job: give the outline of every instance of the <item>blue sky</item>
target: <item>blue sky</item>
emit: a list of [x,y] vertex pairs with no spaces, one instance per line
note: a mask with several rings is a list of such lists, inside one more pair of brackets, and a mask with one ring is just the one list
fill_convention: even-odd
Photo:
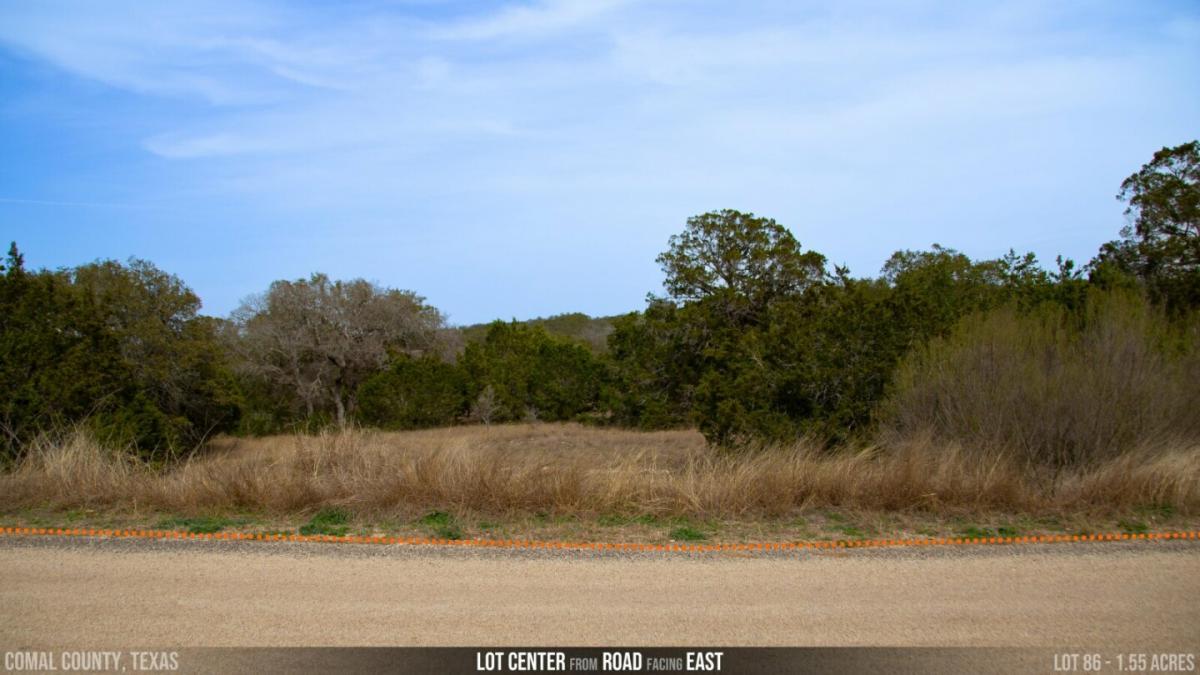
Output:
[[860,275],[874,275],[893,250],[942,243],[979,258],[1032,249],[1046,262],[1060,252],[1084,262],[1125,224],[1117,186],[1158,148],[1200,136],[1200,6],[1193,2],[884,2],[555,0],[505,3],[426,0],[292,3],[234,2],[61,2],[28,0],[0,4],[0,239],[18,241],[32,267],[70,266],[99,258],[143,257],[182,277],[205,301],[205,312],[222,316],[275,279],[300,277],[317,270],[417,291],[459,323],[577,311],[604,315],[637,309],[662,280],[654,258],[691,215],[724,207],[773,216],[804,243]]

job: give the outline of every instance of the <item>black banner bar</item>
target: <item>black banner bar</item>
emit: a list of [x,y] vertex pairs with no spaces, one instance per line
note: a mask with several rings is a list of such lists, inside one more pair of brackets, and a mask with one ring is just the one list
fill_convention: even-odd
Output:
[[[470,673],[474,674],[543,673],[594,673],[598,675],[625,673],[742,673],[753,674],[796,673],[828,674],[849,673],[943,673],[1084,672],[1081,659],[1088,651],[1017,648],[880,648],[876,647],[812,648],[680,647],[676,648],[596,647],[561,648],[531,647],[431,648],[328,648],[300,647],[296,648],[206,648],[120,652],[118,672],[239,673]],[[19,660],[7,660],[5,670],[19,672],[22,664],[36,665],[37,654],[57,660],[68,657],[63,650],[29,651]],[[1116,672],[1115,662],[1105,671]]]

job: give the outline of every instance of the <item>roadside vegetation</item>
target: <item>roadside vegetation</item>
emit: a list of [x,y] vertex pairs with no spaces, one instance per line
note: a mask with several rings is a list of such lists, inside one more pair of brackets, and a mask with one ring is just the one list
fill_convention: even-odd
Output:
[[102,261],[67,270],[27,270],[15,243],[0,275],[0,514],[86,514],[89,518],[151,516],[173,527],[200,532],[266,521],[315,533],[345,533],[383,523],[444,538],[480,536],[522,523],[527,529],[584,528],[592,537],[644,527],[681,542],[729,536],[729,523],[791,523],[784,531],[860,539],[898,526],[879,514],[907,514],[933,528],[979,533],[1030,529],[1029,521],[1078,515],[1132,532],[1200,516],[1200,251],[1200,142],[1161,150],[1120,186],[1131,224],[1082,268],[1061,258],[1048,270],[1029,253],[977,261],[946,247],[895,253],[877,278],[856,277],[803,246],[774,220],[727,209],[695,216],[659,257],[666,294],[650,297],[645,310],[605,321],[574,315],[458,329],[416,293],[323,276],[276,282],[225,320],[199,315],[200,301],[181,280],[144,261]]
[[[99,445],[82,432],[39,445],[16,470],[0,476],[0,503],[8,514],[34,514],[59,524],[141,514],[143,522],[196,532],[212,526],[255,530],[254,521],[306,534],[344,534],[376,527],[442,538],[513,536],[520,532],[590,532],[589,536],[608,538],[620,533],[653,533],[675,540],[697,540],[746,530],[745,523],[775,523],[795,537],[859,538],[926,526],[942,533],[969,535],[970,526],[992,531],[1053,532],[1072,522],[1074,530],[1100,531],[1104,523],[1114,531],[1194,522],[1200,511],[1200,447],[1181,445],[1152,446],[1052,472],[1005,454],[985,454],[923,438],[890,448],[870,447],[832,452],[804,442],[733,454],[711,446],[695,431],[647,432],[601,429],[574,424],[537,423],[398,432],[345,429],[309,435],[217,439],[206,454],[161,470]],[[72,522],[55,515],[88,513]],[[885,514],[904,514],[897,522]]]

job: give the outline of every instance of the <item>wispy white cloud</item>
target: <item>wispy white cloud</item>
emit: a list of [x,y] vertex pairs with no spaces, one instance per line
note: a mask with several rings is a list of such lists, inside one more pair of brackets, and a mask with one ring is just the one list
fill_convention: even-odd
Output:
[[[827,12],[784,11],[764,5],[759,20],[720,21],[729,12],[708,4],[700,19],[670,20],[662,5],[620,0],[543,0],[433,19],[388,15],[337,16],[282,10],[256,3],[125,5],[121,7],[31,5],[5,11],[0,41],[78,75],[144,94],[197,97],[217,107],[215,114],[175,124],[168,120],[145,138],[144,148],[167,159],[193,159],[304,152],[371,145],[432,152],[470,142],[482,153],[513,151],[504,140],[515,135],[551,154],[566,150],[653,154],[655,139],[685,153],[732,133],[750,147],[792,142],[798,151],[866,135],[1002,116],[1016,118],[1102,103],[1114,97],[1121,79],[1137,80],[1143,55],[1114,48],[1098,55],[1070,41],[1036,4],[1022,3],[958,14],[911,29],[903,11],[865,21]],[[1172,17],[1164,31],[1186,35],[1190,19]]]
[[139,3],[118,1],[111,3],[48,2],[22,5],[11,3],[0,9],[0,41],[17,50],[45,60],[69,72],[113,86],[145,94],[196,97],[216,104],[255,103],[275,99],[278,86],[260,72],[260,67],[214,39],[218,35],[267,28],[267,17],[250,7],[222,2]]
[[603,15],[632,4],[635,0],[542,0],[534,4],[511,4],[487,16],[456,21],[446,26],[435,27],[429,34],[436,39],[465,40],[487,40],[509,38],[545,37],[569,29],[581,27]]
[[[1197,79],[1197,12],[1183,5],[1146,11],[1119,3],[1083,6],[1027,1],[986,3],[752,2],[657,0],[528,0],[497,4],[417,3],[328,6],[226,1],[148,3],[123,0],[114,4],[44,2],[0,5],[0,45],[22,57],[170,108],[138,119],[132,149],[206,200],[248,210],[382,228],[400,213],[419,212],[425,225],[535,232],[527,246],[551,246],[547,232],[593,227],[621,233],[612,249],[643,235],[659,242],[690,213],[725,206],[765,211],[791,225],[828,224],[804,238],[815,245],[854,251],[854,260],[881,261],[890,246],[919,246],[926,237],[950,242],[963,220],[1027,228],[1029,242],[1046,236],[1045,229],[1024,223],[1033,207],[1053,208],[1054,197],[1033,183],[1051,174],[1101,183],[1138,147],[1187,140],[1170,135],[1200,114],[1200,95],[1181,84]],[[1117,148],[1101,160],[1087,155],[1100,141]],[[1102,186],[1103,208],[1111,207],[1111,185]]]

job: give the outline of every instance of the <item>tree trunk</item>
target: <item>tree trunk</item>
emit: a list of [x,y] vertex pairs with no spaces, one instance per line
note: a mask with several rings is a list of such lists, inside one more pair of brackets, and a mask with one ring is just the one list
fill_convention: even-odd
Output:
[[344,429],[346,426],[346,409],[342,397],[340,385],[333,388],[333,397],[336,408],[336,418],[339,429]]

